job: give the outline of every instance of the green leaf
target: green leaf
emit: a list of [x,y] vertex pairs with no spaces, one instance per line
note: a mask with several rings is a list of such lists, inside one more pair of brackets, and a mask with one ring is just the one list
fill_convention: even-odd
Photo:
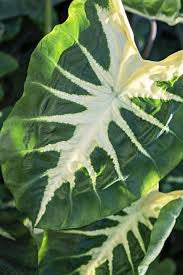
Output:
[[159,262],[159,261],[154,262],[150,267],[148,273],[147,271],[147,275],[155,275],[159,274],[164,275],[175,275],[176,270],[176,266],[174,261],[170,258],[171,259],[167,258],[163,260]]
[[0,158],[3,164],[3,174],[6,183],[15,197],[17,207],[24,211],[37,227],[55,230],[71,227],[81,227],[111,214],[115,213],[150,191],[158,188],[159,179],[164,177],[168,173],[182,160],[183,152],[183,129],[182,125],[183,103],[182,51],[174,54],[160,62],[145,61],[141,57],[136,47],[131,29],[120,1],[114,1],[89,0],[85,1],[75,0],[70,7],[69,18],[63,25],[59,25],[47,36],[41,41],[32,56],[25,85],[24,95],[16,105],[4,126],[1,133],[0,142]]
[[18,64],[15,58],[14,58],[8,54],[4,53],[5,52],[0,52],[0,77],[2,77],[14,71],[18,68]]
[[[182,190],[183,188],[183,160],[165,179],[163,179],[160,186],[162,191],[164,192],[168,192],[176,190]],[[183,210],[177,220],[176,224],[175,229],[179,230],[183,230]]]
[[4,122],[10,113],[12,109],[12,107],[7,107],[3,109],[0,111],[0,129],[1,129]]
[[[19,16],[26,15],[30,16],[31,18],[34,17],[34,18],[39,14],[40,16],[40,12],[44,13],[44,5],[45,1],[43,0],[38,0],[40,1],[34,0],[23,0],[25,1],[19,0],[0,0],[0,20],[4,20],[5,19]],[[53,5],[55,5],[61,2],[63,2],[63,0],[52,0]]]
[[23,224],[21,220],[21,216],[19,212],[15,209],[9,199],[9,195],[7,191],[4,186],[5,185],[0,184],[0,245],[0,274],[4,274],[33,275],[37,275],[37,247],[35,242],[27,229]]
[[[8,35],[11,35],[10,31],[14,32],[14,33],[19,30],[17,30],[18,25],[17,24],[18,22],[17,17],[20,16],[27,16],[37,24],[42,31],[44,28],[44,20],[45,4],[45,0],[23,0],[25,1],[19,0],[9,0],[3,1],[5,0],[0,0],[0,20],[3,20],[3,23],[6,22],[6,25],[4,26],[5,30],[4,29],[5,32],[9,31]],[[54,26],[58,23],[58,17],[53,8],[52,11],[52,20]],[[58,4],[64,2],[61,0],[52,0],[52,6],[54,6]],[[16,25],[12,23],[12,21],[16,21]],[[11,24],[9,25],[10,20]],[[6,35],[5,38],[6,40]]]
[[169,24],[170,25],[174,25],[183,22],[183,16],[182,11],[183,1],[179,0],[148,0],[144,1],[138,0],[123,0],[126,10],[131,12],[136,13],[149,19],[153,19],[163,21]]
[[4,91],[2,87],[2,85],[0,85],[0,101],[3,99],[4,95]]
[[148,267],[154,260],[160,252],[175,223],[176,218],[179,214],[183,206],[183,199],[178,199],[183,193],[183,192],[164,194],[156,191],[150,193],[146,196],[133,204],[116,215],[110,216],[104,220],[78,230],[67,230],[60,233],[50,231],[45,235],[42,247],[39,253],[40,261],[39,275],[44,275],[49,274],[56,275],[63,274],[94,275],[98,274],[103,275],[110,275],[114,274],[127,275],[144,275]]
[[20,31],[22,22],[22,18],[9,18],[11,19],[5,20],[0,22],[0,43],[8,41],[16,36]]
[[182,190],[183,188],[183,161],[165,178],[165,179],[164,186],[165,184],[166,183],[171,185],[171,190]]

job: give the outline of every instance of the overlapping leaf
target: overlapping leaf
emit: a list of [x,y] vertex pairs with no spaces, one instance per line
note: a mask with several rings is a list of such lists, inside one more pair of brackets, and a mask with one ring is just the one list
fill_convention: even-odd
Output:
[[23,224],[21,220],[21,216],[19,212],[15,209],[8,191],[6,189],[3,184],[0,184],[0,248],[0,274],[4,275],[5,274],[12,275],[16,274],[21,275],[37,275],[37,247],[35,242],[27,229]]
[[13,38],[20,32],[22,20],[21,18],[13,18],[8,20],[2,21],[0,21],[0,43],[5,42]]
[[165,183],[167,183],[171,184],[172,189],[175,190],[181,190],[183,187],[183,161],[175,168],[177,169],[174,169],[172,173],[168,175],[165,179]]
[[176,218],[179,214],[183,206],[183,202],[180,198],[183,194],[183,192],[174,192],[167,194],[160,193],[156,191],[150,193],[145,197],[136,202],[122,213],[108,217],[104,220],[80,230],[75,230],[65,231],[60,233],[50,232],[46,235],[40,253],[40,275],[50,274],[57,275],[61,274],[94,275],[98,274],[103,275],[126,275],[137,274],[142,275],[146,273],[149,265],[157,256],[161,250],[175,223]]
[[[183,162],[181,162],[169,175],[162,180],[160,187],[163,192],[169,192],[175,190],[182,190],[183,188]],[[183,228],[183,210],[178,218],[175,229],[180,230],[182,230]]]
[[183,1],[181,0],[148,0],[144,1],[138,0],[123,0],[126,9],[131,12],[135,13],[140,14],[140,15],[150,19],[155,19],[163,21],[169,24],[170,25],[174,25],[178,23],[183,22],[183,15],[182,11],[183,5]]
[[[35,18],[35,16],[41,13],[41,11],[43,15],[44,5],[45,1],[41,0],[40,1],[32,0],[23,0],[25,1],[19,0],[13,0],[15,1],[9,0],[0,0],[0,20],[5,20],[3,19],[11,18],[24,15],[24,16],[27,15],[31,17]],[[63,0],[52,0],[52,4],[55,5],[59,3],[64,2]]]
[[147,275],[155,275],[160,274],[165,275],[169,274],[170,275],[175,275],[176,271],[176,266],[174,261],[170,258],[166,258],[161,261],[155,261],[151,266],[147,273]]
[[18,64],[15,58],[14,58],[8,54],[4,53],[5,52],[0,52],[0,77],[2,77],[9,73],[13,72],[14,71],[18,68]]
[[66,23],[55,28],[53,32],[42,40],[32,56],[29,69],[23,97],[17,104],[3,128],[0,143],[0,157],[3,164],[4,179],[14,195],[18,207],[24,210],[37,226],[44,228],[53,229],[83,226],[120,210],[142,195],[157,187],[159,179],[169,172],[182,159],[183,145],[182,108],[183,67],[182,58],[183,52],[179,52],[160,62],[143,61],[135,45],[133,35],[120,0],[89,0],[85,1],[75,0],[71,6],[69,18]]

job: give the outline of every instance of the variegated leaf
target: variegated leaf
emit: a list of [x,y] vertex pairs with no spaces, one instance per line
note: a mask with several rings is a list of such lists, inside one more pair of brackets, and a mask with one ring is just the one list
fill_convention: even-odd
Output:
[[144,1],[138,0],[122,0],[125,6],[126,10],[130,11],[131,12],[136,13],[149,19],[153,19],[163,21],[169,24],[170,25],[175,25],[183,22],[183,17],[182,10],[183,2],[180,0],[148,0]]
[[182,51],[174,54],[161,62],[146,61],[142,59],[135,45],[132,31],[120,0],[74,0],[70,8],[68,20],[62,25],[58,26],[47,36],[40,43],[31,58],[24,94],[17,104],[3,128],[0,140],[0,157],[3,163],[3,172],[5,181],[14,195],[18,207],[27,213],[36,226],[49,229],[56,229],[83,226],[120,210],[142,195],[157,187],[159,179],[169,172],[182,158],[183,142],[182,144],[183,129],[182,124],[183,80],[181,76],[183,72]]
[[175,223],[176,218],[179,214],[183,206],[183,191],[164,194],[157,191],[153,191],[121,212],[116,215],[110,216],[104,220],[79,230],[80,229],[64,231],[60,233],[48,232],[45,236],[40,253],[40,275],[50,274],[55,275],[63,274],[84,275],[127,275],[135,274],[143,275],[147,272],[148,267],[160,252]]

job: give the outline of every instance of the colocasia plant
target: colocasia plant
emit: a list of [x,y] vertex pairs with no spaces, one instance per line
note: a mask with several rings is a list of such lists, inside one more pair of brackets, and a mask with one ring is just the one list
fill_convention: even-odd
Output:
[[[121,0],[74,0],[69,9],[69,18],[64,24],[56,26],[53,31],[41,41],[31,57],[24,93],[5,122],[0,136],[0,155],[4,180],[14,197],[17,208],[21,210],[29,217],[34,227],[44,230],[44,236],[39,253],[39,275],[62,275],[66,274],[87,275],[144,275],[150,265],[159,254],[179,215],[183,206],[183,190],[166,193],[159,192],[159,182],[182,160],[183,154],[183,51],[178,52],[159,62],[143,60],[134,42],[134,37],[122,4]],[[6,230],[0,228],[0,234],[12,238]]]

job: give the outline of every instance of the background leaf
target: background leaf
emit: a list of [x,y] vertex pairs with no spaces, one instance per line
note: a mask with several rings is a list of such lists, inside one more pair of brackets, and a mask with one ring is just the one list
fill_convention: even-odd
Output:
[[155,261],[150,267],[147,273],[147,275],[155,275],[159,274],[164,275],[174,275],[176,271],[176,266],[174,261],[171,258],[167,259],[169,258],[165,259],[161,261]]
[[24,226],[22,221],[23,219],[22,215],[15,209],[13,201],[11,196],[3,184],[0,184],[0,248],[1,246],[0,255],[0,274],[4,275],[7,274],[33,275],[37,275],[37,247],[35,242],[26,227]]
[[126,9],[131,12],[139,14],[150,19],[155,19],[163,21],[171,25],[174,25],[183,21],[182,8],[183,2],[180,0],[149,0],[145,1],[127,0],[123,0]]
[[[44,10],[44,0],[37,1],[35,0],[24,0],[26,1],[18,0],[13,0],[15,1],[9,0],[0,0],[0,20],[3,20],[9,18],[16,17],[22,15],[27,15],[34,18],[41,13],[43,14]],[[52,4],[55,5],[59,4],[60,3],[65,1],[63,0],[52,0]]]
[[19,18],[15,17],[17,18],[11,18],[0,22],[0,43],[7,41],[15,37],[20,31],[22,22],[22,18],[18,17]]
[[18,68],[18,64],[16,60],[17,59],[15,59],[11,56],[5,53],[1,52],[0,53],[0,77],[2,77],[9,73],[13,72],[14,71]]

